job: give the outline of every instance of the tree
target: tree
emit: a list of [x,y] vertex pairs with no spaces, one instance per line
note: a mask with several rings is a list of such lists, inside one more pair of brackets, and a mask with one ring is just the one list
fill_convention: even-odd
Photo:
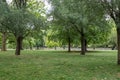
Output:
[[51,24],[50,29],[47,29],[51,32],[48,37],[50,39],[48,40],[58,41],[61,45],[61,46],[65,45],[63,46],[68,45],[68,52],[72,51],[71,50],[72,43],[73,43],[77,36],[77,35],[76,31],[75,33],[72,27],[69,23],[64,22],[64,20],[63,20],[59,18],[59,19],[56,18],[51,22],[52,26]]
[[2,24],[3,21],[8,12],[8,6],[6,0],[2,0],[0,1],[0,5],[1,9],[0,10],[1,14],[0,12],[1,17],[0,22],[0,28],[1,26],[0,31],[2,34],[1,38],[2,36],[2,42],[1,51],[6,51],[6,46],[7,34],[7,30],[3,28],[6,26]]
[[6,32],[2,32],[2,44],[1,51],[6,51],[6,46],[7,34]]
[[101,4],[105,12],[104,15],[106,14],[110,16],[114,21],[116,25],[117,33],[117,38],[118,52],[118,57],[117,64],[120,65],[120,0],[100,0],[100,4],[101,2],[100,6]]
[[[84,55],[85,55],[86,49],[87,36],[86,35],[88,34],[86,34],[92,26],[100,27],[101,25],[99,24],[104,23],[106,23],[104,26],[102,24],[102,28],[105,27],[105,25],[108,25],[107,24],[105,19],[101,13],[103,12],[99,12],[98,14],[99,9],[100,11],[101,9],[102,8],[98,6],[97,9],[92,10],[92,6],[94,5],[88,3],[90,2],[87,0],[60,0],[62,1],[58,0],[50,0],[52,1],[53,9],[53,13],[52,13],[55,18],[62,20],[66,23],[72,25],[72,26],[75,31],[76,32],[80,34],[81,42],[81,54]],[[96,4],[95,6],[97,6]],[[100,16],[97,16],[98,15]]]
[[[50,27],[50,29],[48,31],[49,31],[48,38],[50,42],[51,40],[55,42],[57,42],[60,43],[60,45],[62,46],[62,45],[66,45],[67,44],[68,45],[68,52],[70,52],[71,51],[71,43],[72,43],[74,36],[71,35],[72,34],[72,30],[70,34],[70,28],[69,29],[65,29],[66,27],[65,26],[56,25],[56,26],[55,25]],[[56,27],[57,26],[57,27]]]
[[20,55],[20,51],[22,46],[22,42],[25,37],[30,33],[35,30],[39,30],[41,26],[42,27],[44,23],[44,21],[42,21],[43,17],[41,16],[39,16],[33,13],[28,10],[27,9],[26,4],[27,6],[26,2],[27,4],[26,0],[15,0],[16,6],[17,7],[10,8],[9,11],[8,15],[6,16],[4,21],[3,24],[4,24],[6,29],[10,31],[9,32],[14,34],[16,41],[16,50],[15,55]]
[[[85,39],[83,25],[81,25],[82,21],[81,22],[82,19],[80,18],[83,18],[82,13],[80,13],[80,10],[84,10],[81,8],[77,6],[79,5],[80,6],[84,6],[82,1],[77,1],[78,4],[77,5],[75,0],[72,1],[73,0],[68,1],[68,0],[65,1],[65,0],[60,1],[57,0],[53,1],[52,2],[52,3],[54,7],[53,14],[55,17],[56,18],[62,20],[64,20],[62,21],[68,24],[72,25],[73,29],[74,28],[80,33],[81,37],[81,54],[84,55],[85,53]],[[67,27],[69,27],[68,25]]]
[[[32,28],[32,24],[28,24],[31,23],[32,23],[30,19],[33,19],[29,17],[33,16],[26,12],[27,13],[25,13],[20,10],[14,10],[12,11],[11,11],[6,19],[7,23],[8,22],[6,27],[9,31],[10,32],[14,34],[16,41],[16,46],[17,44],[16,49],[16,50],[15,54],[18,55],[20,55],[20,50],[22,46],[22,42],[25,36],[27,36],[29,34],[29,30],[33,29]],[[11,27],[12,25],[12,29]]]

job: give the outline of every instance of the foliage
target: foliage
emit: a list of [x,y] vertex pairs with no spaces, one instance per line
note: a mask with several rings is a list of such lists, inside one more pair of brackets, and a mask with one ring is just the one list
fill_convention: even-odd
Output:
[[[59,41],[63,40],[67,40],[65,39],[64,39],[66,35],[65,30],[68,33],[72,40],[73,39],[75,39],[71,41],[73,41],[82,37],[81,36],[80,34],[82,33],[82,27],[83,29],[83,34],[84,34],[87,41],[87,43],[92,44],[103,44],[108,41],[109,34],[111,31],[111,24],[110,26],[107,20],[106,19],[104,14],[103,16],[104,11],[102,7],[101,9],[102,6],[97,6],[96,2],[95,1],[81,0],[50,0],[53,7],[53,9],[51,13],[53,17],[53,22],[59,25],[53,27],[57,27],[53,30],[57,33],[52,33],[57,36],[54,38],[61,37],[61,38],[62,39],[58,38]],[[80,36],[79,38],[77,37]],[[59,37],[58,35],[59,33]]]
[[[8,16],[5,21],[4,24],[5,26],[6,24],[6,28],[17,37],[18,36],[24,36],[24,37],[29,34],[30,31],[34,30],[35,26],[34,25],[34,21],[33,23],[34,19],[36,22],[34,15],[30,14],[32,13],[21,11],[23,10],[11,10],[11,11],[8,15]],[[12,29],[11,27],[12,25]]]
[[0,32],[6,31],[5,25],[3,25],[4,20],[8,13],[9,13],[9,9],[7,4],[5,3],[7,2],[0,1],[0,16],[1,14],[0,19]]
[[50,29],[47,30],[49,30],[48,33],[48,39],[53,41],[57,41],[62,45],[60,46],[65,45],[67,45],[69,41],[70,38],[70,43],[76,42],[74,41],[79,38],[77,37],[79,36],[74,30],[71,26],[72,25],[66,24],[65,23],[61,21],[55,22],[53,20],[52,26],[51,24]]
[[33,47],[35,44],[35,39],[31,37],[26,37],[23,41],[23,46],[22,47],[26,49],[33,48]]
[[100,0],[102,7],[103,5],[103,9],[106,15],[107,13],[114,21],[116,25],[116,27],[118,27],[119,28],[120,23],[119,25],[120,19],[119,15],[120,9],[120,0],[109,0],[111,1],[104,0]]
[[[37,4],[34,4],[34,1],[36,1],[36,0],[33,1],[22,0],[23,1],[15,0],[13,1],[14,4],[12,5],[12,7],[8,6],[8,5],[4,5],[4,4],[1,7],[3,7],[3,9],[2,10],[5,10],[3,11],[3,14],[4,12],[7,12],[7,14],[3,15],[3,17],[1,18],[1,21],[0,21],[0,26],[2,30],[4,31],[4,30],[7,30],[10,33],[14,34],[16,40],[16,44],[17,46],[16,46],[16,56],[17,54],[20,54],[20,48],[23,48],[21,47],[22,46],[22,42],[25,37],[28,36],[30,33],[33,33],[34,31],[40,31],[41,30],[41,27],[43,29],[43,26],[46,26],[44,24],[45,23],[45,19],[44,16],[41,15],[43,14],[44,10],[43,8],[44,6],[38,6]],[[40,10],[36,10],[36,8],[38,9],[38,8],[41,8],[42,11],[42,13],[40,13],[41,11]],[[34,10],[32,10],[33,8],[32,8],[33,6],[36,7],[36,8],[34,8]],[[33,3],[30,3],[30,2],[33,2]],[[32,4],[31,6],[30,4]],[[42,1],[41,4],[42,4]],[[29,4],[27,5],[27,4]],[[6,8],[4,9],[4,8]],[[6,7],[7,7],[7,8]],[[9,8],[8,8],[9,7]]]
[[57,47],[59,46],[59,42],[49,41],[47,43],[46,41],[46,46],[50,48]]

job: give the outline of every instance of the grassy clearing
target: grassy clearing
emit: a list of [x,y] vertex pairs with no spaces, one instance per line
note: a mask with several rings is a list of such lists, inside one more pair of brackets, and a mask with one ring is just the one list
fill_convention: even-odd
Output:
[[120,80],[120,66],[117,66],[116,63],[116,55],[117,55],[115,51],[110,51],[92,52],[88,52],[86,56],[82,56],[75,52],[71,53],[64,52],[60,51],[22,51],[22,55],[18,56],[16,56],[14,55],[14,51],[8,51],[6,52],[0,52],[0,80]]

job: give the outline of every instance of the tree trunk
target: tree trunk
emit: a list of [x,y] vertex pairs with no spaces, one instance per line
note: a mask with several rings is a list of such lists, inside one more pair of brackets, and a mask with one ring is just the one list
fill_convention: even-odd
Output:
[[68,39],[68,52],[71,52],[71,40],[69,36]]
[[22,43],[21,46],[20,50],[24,50]]
[[6,51],[6,44],[7,36],[6,32],[3,32],[2,35],[2,44],[1,51]]
[[37,50],[39,50],[39,46],[37,44],[36,48],[37,46]]
[[116,46],[116,43],[114,43],[111,49],[114,50],[115,50]]
[[54,46],[54,49],[57,50],[57,46]]
[[15,55],[20,55],[21,46],[22,46],[23,37],[20,36],[16,38],[16,50]]
[[32,45],[30,40],[29,43],[30,50],[32,50]]
[[87,40],[85,38],[85,51],[87,51]]
[[118,52],[118,61],[117,62],[119,66],[120,64],[120,26],[117,26],[117,40]]
[[85,41],[85,37],[83,28],[81,28],[81,55],[85,55],[86,50]]

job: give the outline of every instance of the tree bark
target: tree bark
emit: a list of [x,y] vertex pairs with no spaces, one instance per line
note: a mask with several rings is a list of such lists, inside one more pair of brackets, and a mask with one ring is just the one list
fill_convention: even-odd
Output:
[[71,40],[69,36],[68,39],[68,52],[71,52]]
[[120,26],[117,26],[117,40],[118,52],[118,59],[117,62],[119,66],[120,64]]
[[57,46],[54,46],[54,49],[57,50]]
[[20,55],[21,48],[23,39],[24,38],[20,36],[16,38],[16,50],[15,55]]
[[23,45],[21,43],[21,48],[19,49],[24,50]]
[[85,51],[87,51],[87,40],[85,38]]
[[85,37],[83,28],[81,28],[81,55],[85,55],[86,50],[85,41]]
[[6,44],[7,36],[6,32],[3,32],[2,35],[2,44],[1,51],[6,51]]

